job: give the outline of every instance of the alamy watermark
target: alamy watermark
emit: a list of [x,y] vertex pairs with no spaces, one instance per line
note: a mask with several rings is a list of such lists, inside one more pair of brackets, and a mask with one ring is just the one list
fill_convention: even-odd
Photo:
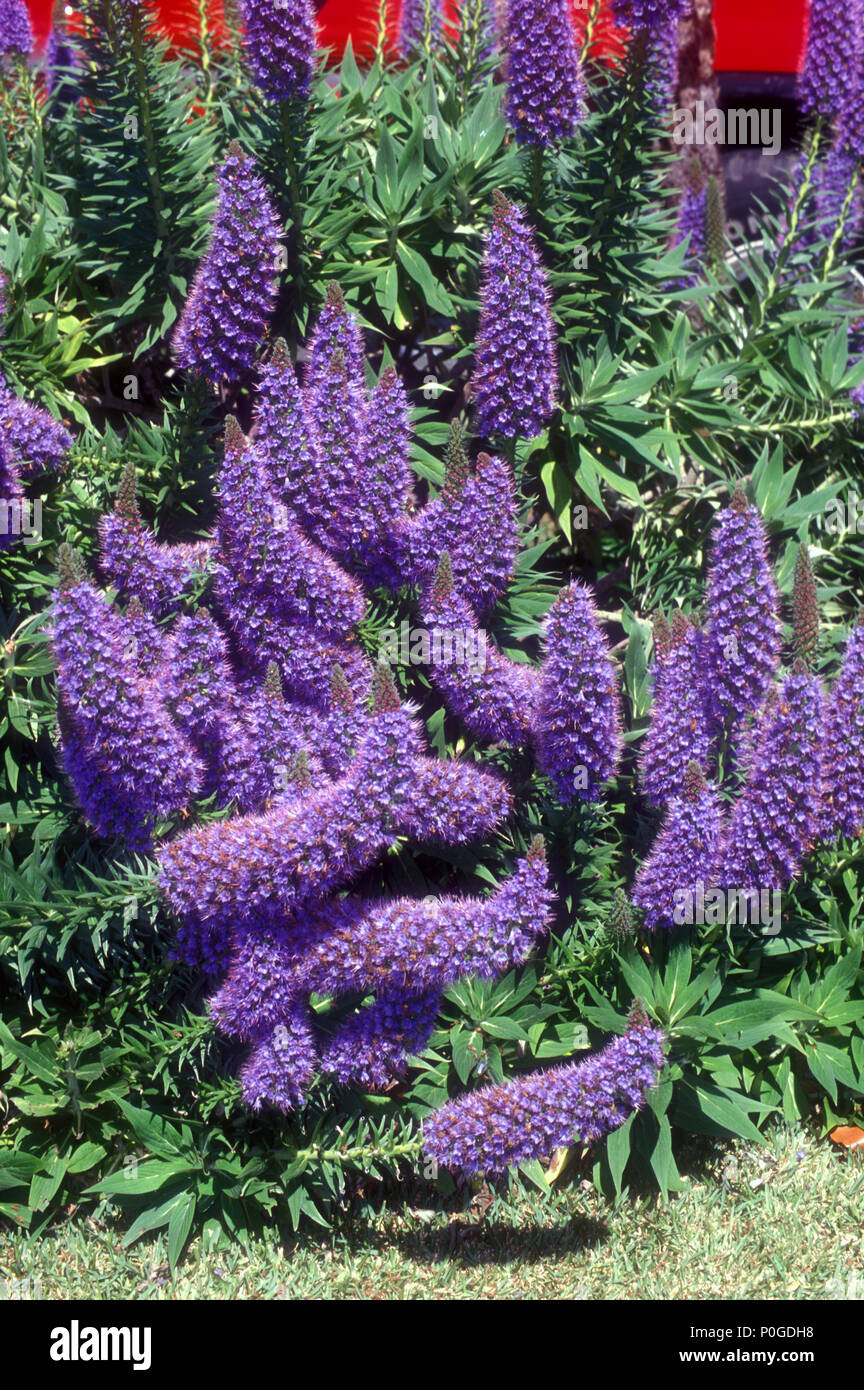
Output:
[[404,620],[398,628],[384,629],[381,634],[379,648],[379,659],[394,665],[459,665],[482,671],[486,670],[487,654],[487,635],[483,629],[463,628],[454,629],[414,627]]
[[731,889],[707,888],[699,882],[693,889],[676,889],[673,893],[673,922],[677,925],[711,926],[721,924],[762,929],[762,935],[778,936],[782,923],[782,896],[780,890],[762,889]]
[[721,108],[707,107],[704,101],[698,100],[693,108],[676,108],[673,112],[672,141],[678,145],[738,145],[761,146],[762,155],[775,156],[780,152],[782,140],[782,111],[778,108],[736,108],[725,111]]
[[14,498],[0,498],[0,535],[10,536],[28,536],[41,543],[42,537],[42,499]]

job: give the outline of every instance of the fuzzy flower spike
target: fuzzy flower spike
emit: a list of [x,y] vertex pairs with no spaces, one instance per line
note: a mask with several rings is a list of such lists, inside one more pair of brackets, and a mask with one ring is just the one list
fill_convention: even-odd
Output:
[[694,896],[712,883],[719,856],[723,826],[721,805],[717,788],[706,780],[699,764],[693,760],[686,769],[679,794],[670,804],[656,844],[637,875],[632,902],[644,911],[646,929],[668,928],[684,924],[687,895]]
[[529,438],[538,434],[555,409],[558,373],[550,292],[533,231],[522,209],[499,192],[494,195],[494,217],[486,242],[476,362],[472,385],[476,406],[478,432],[486,434],[496,431],[508,438]]
[[567,0],[510,0],[506,39],[508,87],[507,96],[507,116],[519,143],[543,146],[573,136],[580,117],[583,98],[583,85]]
[[311,0],[241,0],[248,63],[255,80],[268,99],[275,101],[306,100],[312,80],[315,36],[314,12]]
[[278,278],[277,244],[282,231],[280,221],[254,160],[233,141],[218,175],[219,196],[209,247],[198,269],[174,337],[174,349],[178,365],[216,385],[225,380],[234,385],[242,381],[254,365],[267,332],[268,322],[276,301]]
[[428,1154],[446,1168],[467,1175],[479,1173],[498,1176],[521,1162],[549,1157],[555,1149],[579,1141],[592,1145],[625,1122],[631,1113],[641,1107],[649,1090],[655,1085],[663,1062],[664,1036],[639,1009],[634,1009],[626,1033],[586,1060],[519,1077],[462,1096],[433,1112],[424,1125],[424,1146]]

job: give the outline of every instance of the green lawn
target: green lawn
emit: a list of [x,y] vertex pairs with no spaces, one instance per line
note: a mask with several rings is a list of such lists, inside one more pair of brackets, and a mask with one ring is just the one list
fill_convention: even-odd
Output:
[[490,1206],[481,1192],[467,1211],[391,1207],[370,1224],[355,1223],[335,1236],[305,1237],[289,1244],[260,1240],[247,1249],[203,1257],[194,1243],[172,1279],[161,1238],[119,1251],[119,1232],[113,1226],[74,1222],[30,1245],[19,1232],[0,1234],[0,1279],[39,1279],[44,1298],[226,1299],[244,1298],[403,1299],[549,1299],[864,1298],[864,1154],[842,1154],[829,1141],[782,1130],[765,1149],[743,1144],[717,1151],[693,1167],[686,1190],[663,1204],[654,1199],[626,1197],[615,1210],[602,1202],[584,1180],[544,1198],[496,1199]]

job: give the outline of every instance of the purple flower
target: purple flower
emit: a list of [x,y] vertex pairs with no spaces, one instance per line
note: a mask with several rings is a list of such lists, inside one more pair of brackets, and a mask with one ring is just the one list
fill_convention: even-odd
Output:
[[692,288],[698,280],[705,257],[707,236],[707,189],[688,187],[684,193],[679,212],[678,222],[672,243],[674,248],[687,242],[687,250],[683,263],[684,277],[673,283],[672,288],[684,290]]
[[219,196],[209,247],[196,273],[173,342],[178,365],[216,385],[225,380],[234,385],[242,381],[255,362],[267,332],[269,319],[275,305],[279,273],[276,252],[282,226],[254,161],[233,141],[218,175]]
[[631,1113],[641,1107],[649,1090],[654,1086],[663,1063],[664,1034],[642,1016],[633,1021],[624,1036],[614,1039],[601,1051],[583,1061],[525,1075],[463,1095],[434,1112],[424,1123],[424,1146],[427,1153],[445,1167],[467,1175],[480,1172],[490,1175],[502,1174],[519,1163],[550,1156],[555,1149],[577,1141],[592,1145],[625,1122]]
[[692,0],[612,0],[612,11],[617,22],[628,26],[632,32],[662,30],[675,23],[684,15],[690,6]]
[[0,552],[11,547],[22,528],[22,509],[24,505],[24,494],[21,485],[20,476],[4,433],[0,430]]
[[476,360],[472,388],[475,399],[478,431],[484,435],[496,430],[508,438],[530,438],[538,434],[554,411],[558,377],[555,331],[551,311],[551,297],[533,232],[521,208],[496,191],[494,219],[486,240]]
[[598,623],[590,591],[576,579],[560,591],[547,618],[545,648],[535,734],[537,765],[551,779],[562,802],[598,800],[601,784],[614,776],[621,752],[621,718],[617,674]]
[[459,718],[469,732],[481,739],[523,746],[529,743],[536,716],[540,677],[536,668],[510,660],[503,656],[480,629],[469,605],[454,590],[450,556],[445,552],[422,604],[420,616],[429,633],[429,675],[432,683],[442,694],[449,710]]
[[65,551],[61,558],[61,586],[54,605],[52,632],[61,705],[61,735],[64,766],[85,814],[100,835],[126,834],[134,848],[148,848],[156,822],[181,810],[199,793],[204,777],[203,766],[192,746],[171,719],[162,700],[160,674],[147,678],[142,672],[134,629],[111,607],[103,594],[81,576]]
[[506,39],[508,88],[507,93],[507,116],[520,144],[546,145],[574,134],[580,115],[583,98],[583,85],[567,0],[510,0]]
[[860,621],[848,636],[842,668],[836,678],[827,699],[822,777],[822,806],[819,825],[820,838],[833,841],[839,833],[853,839],[864,831],[864,628]]
[[406,1070],[409,1058],[423,1050],[432,1034],[441,1004],[440,992],[433,989],[420,992],[394,991],[375,999],[373,1003],[350,1015],[322,1048],[320,1068],[344,1085],[356,1085],[375,1090],[383,1089],[397,1076]]
[[818,832],[824,719],[823,698],[820,682],[809,673],[799,661],[784,681],[778,699],[769,701],[756,727],[742,791],[733,807],[716,878],[721,888],[741,890],[782,890],[795,877]]
[[685,769],[680,793],[668,806],[660,833],[649,857],[638,871],[633,893],[633,903],[644,911],[646,928],[652,930],[680,925],[685,919],[677,912],[683,895],[695,895],[712,883],[720,852],[723,829],[722,809],[717,788],[706,781],[701,766],[694,760]]
[[253,421],[252,440],[256,460],[264,471],[268,487],[276,500],[294,510],[303,524],[312,524],[313,518],[302,503],[318,467],[311,428],[306,413],[302,392],[284,339],[277,339],[266,363],[261,367]]
[[440,45],[443,37],[444,19],[442,0],[401,0],[400,15],[397,45],[400,56],[404,59],[409,59],[417,53],[427,52]]
[[806,113],[814,112],[827,116],[837,116],[842,110],[850,89],[859,79],[859,72],[862,32],[862,7],[859,0],[810,0],[807,42],[803,66],[798,83],[798,97],[801,108]]
[[486,615],[506,590],[514,575],[520,535],[517,497],[512,472],[503,459],[482,454],[478,457],[474,475],[466,475],[467,460],[457,452],[440,495],[428,503],[413,520],[395,524],[392,535],[404,581],[424,587],[433,577],[443,552],[449,553],[454,583],[479,619]]
[[121,600],[136,596],[152,614],[162,616],[178,607],[186,596],[202,583],[210,560],[212,545],[210,541],[164,546],[143,525],[137,505],[135,467],[130,461],[126,467],[118,492],[114,512],[101,518],[99,524],[100,550],[99,567],[104,580],[115,588]]
[[318,1046],[308,1008],[299,1004],[289,1019],[276,1026],[272,1033],[258,1042],[241,1071],[240,1078],[244,1099],[253,1111],[258,1111],[268,1105],[286,1114],[302,1104],[307,1090],[319,1067]]
[[708,622],[706,649],[706,675],[716,706],[716,716],[730,727],[735,738],[747,715],[759,709],[780,662],[781,626],[778,614],[779,600],[768,558],[766,533],[759,511],[747,502],[742,490],[737,487],[730,504],[717,518],[709,562],[706,609]]
[[49,411],[18,398],[0,379],[0,431],[22,477],[61,467],[74,440],[65,428]]
[[662,806],[681,794],[685,770],[692,759],[706,770],[713,741],[713,730],[703,684],[704,636],[680,610],[675,613],[668,639],[659,648],[655,638],[654,699],[651,722],[640,753],[640,775],[643,791],[648,801],[655,806]]
[[279,101],[305,100],[309,92],[314,68],[315,26],[314,10],[311,0],[240,0],[245,32],[245,43],[249,65],[256,83],[270,100]]
[[28,56],[34,47],[34,38],[26,5],[23,0],[0,0],[0,55],[16,54]]
[[362,392],[365,386],[364,345],[362,333],[355,315],[349,309],[340,285],[334,280],[328,286],[324,303],[308,346],[308,358],[304,378],[304,388],[311,398],[330,374],[334,358],[341,353],[343,369],[349,381]]

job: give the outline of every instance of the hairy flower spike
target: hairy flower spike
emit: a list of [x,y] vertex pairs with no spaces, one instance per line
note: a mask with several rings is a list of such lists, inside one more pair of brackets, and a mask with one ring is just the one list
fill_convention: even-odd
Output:
[[522,209],[497,194],[493,222],[486,239],[476,360],[472,386],[476,407],[478,432],[486,435],[496,430],[508,438],[530,438],[538,434],[555,409],[558,371],[550,291],[533,232]]
[[680,794],[685,769],[692,758],[701,766],[707,767],[715,731],[706,702],[703,681],[705,640],[702,634],[681,611],[675,613],[668,637],[663,634],[654,669],[654,703],[650,725],[640,753],[640,775],[644,794],[651,804],[661,806]]
[[233,385],[241,383],[254,365],[267,332],[269,319],[275,305],[278,281],[277,243],[282,231],[280,221],[254,160],[243,152],[237,142],[232,142],[217,178],[219,194],[209,247],[199,265],[174,337],[174,349],[178,365],[215,385],[225,380]]
[[0,429],[9,453],[22,477],[59,468],[64,464],[67,454],[73,443],[72,437],[63,425],[48,411],[18,398],[0,378]]
[[778,617],[779,599],[769,564],[766,533],[759,511],[749,503],[738,487],[728,508],[718,515],[710,557],[707,584],[707,612],[706,673],[718,715],[737,734],[747,715],[759,709],[779,664],[782,628]]
[[510,1079],[502,1084],[467,1093],[434,1112],[424,1123],[424,1146],[427,1153],[445,1167],[467,1175],[478,1173],[497,1175],[522,1162],[549,1157],[556,1148],[570,1145],[577,1138],[586,1144],[594,1144],[625,1122],[631,1113],[643,1105],[647,1092],[655,1085],[663,1062],[664,1034],[658,1029],[638,1020],[632,1022],[624,1036],[613,1040],[600,1052],[583,1061]]
[[27,7],[23,0],[0,0],[0,55],[12,54],[29,55],[34,48],[34,38]]
[[245,30],[245,42],[249,66],[257,84],[270,101],[294,101],[307,99],[313,74],[313,56],[315,41],[315,17],[311,0],[240,0]]
[[842,667],[829,694],[826,710],[819,837],[830,842],[840,833],[851,839],[864,832],[864,626],[860,620],[848,637]]
[[550,777],[562,802],[598,800],[601,785],[615,774],[621,752],[621,718],[617,676],[605,640],[599,628],[591,595],[586,587],[575,580],[558,594],[547,619],[545,650],[536,721],[535,739],[538,767]]
[[580,117],[584,94],[578,55],[566,0],[510,0],[506,39],[508,88],[507,93],[507,116],[519,143],[544,146],[573,135]]
[[837,116],[843,110],[849,91],[859,78],[862,33],[862,10],[858,0],[810,0],[806,52],[798,83],[798,100],[804,113],[818,113],[828,117]]
[[276,500],[292,509],[303,524],[309,524],[313,518],[303,503],[310,481],[318,466],[311,428],[297,376],[284,339],[278,339],[260,373],[251,441],[257,459],[264,471],[268,485]]
[[713,882],[721,849],[723,826],[722,806],[716,786],[706,781],[700,764],[693,760],[687,766],[678,795],[668,806],[662,827],[650,855],[639,870],[632,895],[634,904],[644,912],[646,929],[653,930],[680,925],[687,921],[686,894],[692,900]]
[[432,1034],[441,1005],[441,992],[434,989],[420,992],[394,991],[382,996],[369,1005],[348,1017],[333,1037],[322,1047],[321,1068],[343,1085],[357,1085],[373,1090],[380,1090],[405,1071],[410,1057],[422,1052]]

